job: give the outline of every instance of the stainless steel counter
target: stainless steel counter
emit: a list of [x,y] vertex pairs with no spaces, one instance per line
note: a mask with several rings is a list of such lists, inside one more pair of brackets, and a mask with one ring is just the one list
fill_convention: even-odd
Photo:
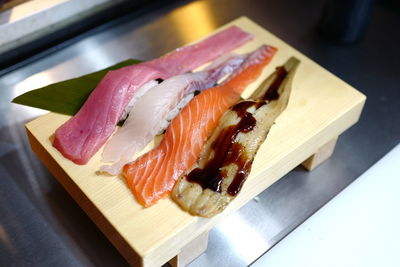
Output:
[[10,104],[12,98],[33,88],[98,70],[127,58],[150,59],[200,37],[205,34],[239,16],[246,15],[367,95],[368,99],[360,121],[340,137],[335,152],[331,158],[311,173],[298,167],[220,224],[211,231],[208,251],[194,261],[190,266],[242,266],[249,265],[344,188],[400,141],[400,77],[398,67],[400,57],[398,27],[400,23],[400,13],[392,9],[379,5],[375,8],[367,33],[361,43],[343,46],[321,40],[315,28],[320,17],[323,1],[312,0],[306,1],[206,0],[208,1],[180,2],[154,10],[143,15],[132,14],[84,36],[72,44],[32,63],[0,77],[0,266],[123,266],[127,264],[121,256],[40,162],[31,151],[24,130],[24,123],[45,112],[36,109]]

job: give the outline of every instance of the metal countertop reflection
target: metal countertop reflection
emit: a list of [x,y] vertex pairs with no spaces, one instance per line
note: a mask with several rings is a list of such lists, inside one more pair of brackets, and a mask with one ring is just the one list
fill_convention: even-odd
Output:
[[[183,2],[166,5],[143,15],[134,14],[123,17],[101,30],[89,33],[72,44],[32,63],[0,77],[0,253],[0,266],[127,266],[124,259],[39,161],[30,149],[23,124],[46,112],[42,110],[11,104],[12,98],[31,89],[98,70],[128,58],[151,59],[211,32],[216,28],[244,14],[293,46],[327,69],[368,96],[360,122],[340,136],[333,156],[314,171],[308,172],[298,167],[211,230],[208,250],[189,266],[245,266],[253,262],[350,183],[400,141],[400,98],[398,64],[400,57],[398,27],[389,27],[400,23],[400,13],[380,5],[376,6],[367,32],[361,43],[344,46],[336,45],[320,39],[315,28],[320,18],[323,2],[315,0],[304,2],[286,0],[272,1],[240,0],[209,0],[205,1]],[[382,42],[388,36],[392,38],[390,42]]]

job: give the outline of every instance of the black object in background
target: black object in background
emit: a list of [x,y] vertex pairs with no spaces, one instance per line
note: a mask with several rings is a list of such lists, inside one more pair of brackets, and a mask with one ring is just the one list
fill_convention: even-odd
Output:
[[346,44],[352,43],[360,41],[367,27],[375,2],[374,0],[328,0],[323,11],[319,27],[320,32],[324,38],[336,42]]

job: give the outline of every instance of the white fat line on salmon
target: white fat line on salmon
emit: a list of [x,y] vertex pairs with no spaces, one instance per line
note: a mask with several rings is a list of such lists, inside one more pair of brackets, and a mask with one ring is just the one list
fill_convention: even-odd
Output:
[[[168,195],[179,177],[194,164],[207,138],[210,134],[217,124],[219,119],[227,109],[238,101],[242,92],[253,82],[258,78],[266,64],[270,62],[277,49],[267,45],[262,45],[252,53],[263,56],[262,60],[250,65],[246,64],[248,67],[244,69],[240,67],[241,71],[237,72],[235,76],[230,78],[218,86],[210,88],[196,96],[172,121],[159,145],[141,156],[131,163],[125,165],[123,169],[123,174],[132,192],[140,204],[146,207],[153,205],[160,199]],[[253,62],[254,57],[249,56],[245,59]]]
[[113,163],[113,165],[105,165],[100,167],[100,171],[108,174],[117,175],[121,170],[123,165],[131,161],[133,156],[140,151],[158,134],[163,132],[168,126],[170,122],[179,112],[194,96],[196,91],[200,92],[215,85],[219,80],[238,68],[243,62],[247,55],[229,54],[217,59],[212,68],[210,66],[206,68],[207,70],[178,75],[165,80],[160,84],[154,85],[155,81],[146,84],[144,88],[140,88],[141,95],[136,97],[128,116],[122,127],[115,133],[107,143],[103,152],[103,161]]
[[174,201],[184,210],[193,215],[205,217],[210,217],[223,211],[228,204],[237,196],[250,173],[252,164],[259,148],[266,138],[275,121],[286,108],[289,101],[291,90],[291,85],[296,69],[300,62],[294,58],[290,58],[283,66],[277,67],[275,72],[270,75],[253,93],[249,99],[240,101],[225,112],[218,124],[204,146],[195,164],[185,174],[180,177],[173,190],[171,195]]
[[149,61],[131,65],[107,72],[91,93],[78,112],[55,131],[53,146],[66,158],[77,164],[82,165],[86,164],[101,147],[106,143],[110,136],[114,133],[125,107],[136,93],[137,89],[151,80],[159,78],[166,79],[195,69],[237,48],[254,37],[236,26],[230,27],[194,44],[179,48],[161,57]]
[[[221,83],[225,81],[230,75],[244,60],[249,54],[243,54],[241,55],[233,53],[229,53],[222,56],[209,64],[204,68],[199,71],[209,71],[215,69],[224,64],[225,64],[223,71],[225,74],[212,86],[216,86]],[[125,121],[133,107],[135,102],[152,88],[164,81],[163,79],[159,78],[151,81],[138,88],[137,93],[133,96],[131,100],[125,108],[122,115],[121,114],[120,123]],[[163,128],[160,133],[164,132],[169,123],[190,100],[195,96],[203,90],[195,90],[195,93],[189,92],[184,96],[182,100],[169,114],[166,122]],[[189,73],[194,73],[192,72],[186,72]]]

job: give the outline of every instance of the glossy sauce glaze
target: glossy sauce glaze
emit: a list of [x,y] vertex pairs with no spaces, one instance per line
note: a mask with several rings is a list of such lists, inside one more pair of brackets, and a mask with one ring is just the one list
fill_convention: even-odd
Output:
[[[256,106],[257,109],[261,106],[258,101],[244,101],[235,105],[231,110],[235,111],[240,120],[237,124],[226,127],[221,131],[216,140],[212,143],[211,147],[215,153],[214,157],[207,162],[203,168],[195,168],[187,176],[188,181],[197,183],[202,186],[203,190],[207,188],[216,192],[221,192],[221,185],[223,180],[228,175],[222,168],[233,163],[237,165],[238,169],[237,173],[227,191],[230,195],[235,196],[239,191],[245,179],[248,175],[251,167],[251,163],[248,158],[244,147],[239,143],[235,142],[236,136],[241,132],[246,133],[252,130],[256,124],[256,120],[251,113],[247,112],[247,109],[252,106]],[[265,103],[265,101],[260,102]]]
[[256,120],[251,112],[246,111],[251,107],[255,106],[256,110],[271,101],[276,100],[280,97],[278,90],[288,73],[284,67],[277,67],[276,76],[264,95],[259,101],[252,100],[242,101],[233,106],[231,110],[235,112],[240,119],[237,124],[223,128],[211,146],[214,152],[214,157],[207,162],[203,168],[194,168],[187,176],[188,182],[194,182],[202,186],[203,190],[207,189],[220,193],[222,190],[221,186],[223,181],[228,175],[224,167],[234,163],[237,167],[237,171],[231,183],[227,189],[227,193],[232,196],[236,196],[240,190],[251,170],[251,166],[254,158],[247,155],[245,147],[235,140],[237,136],[240,132],[247,133],[253,130],[256,124]]
[[282,66],[276,68],[276,76],[266,92],[263,98],[261,98],[269,102],[275,100],[276,100],[279,98],[279,94],[278,90],[282,83],[286,77],[288,73],[286,69]]

